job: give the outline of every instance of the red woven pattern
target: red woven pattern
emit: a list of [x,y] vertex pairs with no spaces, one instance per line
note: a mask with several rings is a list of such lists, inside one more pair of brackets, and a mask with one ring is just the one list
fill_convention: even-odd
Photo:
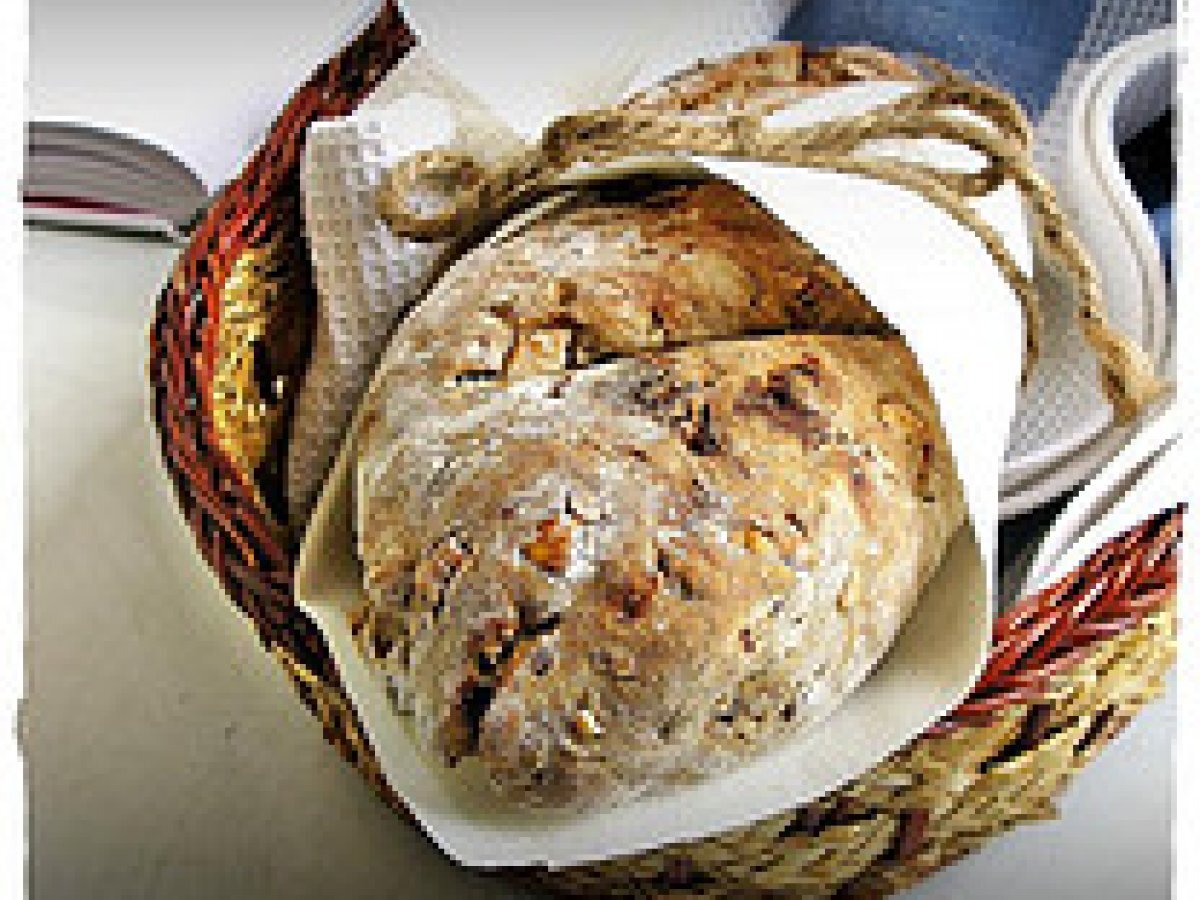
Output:
[[1079,662],[1092,648],[1094,644],[1139,624],[1147,615],[1157,610],[1173,594],[1177,584],[1177,548],[1182,538],[1183,505],[1157,515],[1108,542],[1073,572],[1046,590],[1019,601],[995,623],[991,653],[985,670],[968,698],[933,729],[938,734],[965,725],[988,723],[997,711],[1010,704],[1035,703],[1045,698],[1050,680]]
[[[308,287],[294,301],[300,307],[316,303],[304,258],[297,173],[307,127],[316,119],[348,114],[413,44],[413,37],[390,2],[364,33],[338,57],[321,67],[297,93],[278,117],[267,138],[240,175],[221,192],[203,218],[159,298],[150,334],[150,378],[154,391],[153,414],[160,433],[162,455],[182,509],[202,553],[236,603],[254,622],[265,645],[283,644],[316,673],[333,675],[317,636],[305,618],[297,615],[291,600],[292,548],[278,499],[270,509],[218,445],[212,425],[211,384],[222,288],[236,259],[247,249],[278,239],[284,246],[301,248],[293,262],[305,268],[299,281]],[[281,492],[268,473],[260,495],[279,499]]]

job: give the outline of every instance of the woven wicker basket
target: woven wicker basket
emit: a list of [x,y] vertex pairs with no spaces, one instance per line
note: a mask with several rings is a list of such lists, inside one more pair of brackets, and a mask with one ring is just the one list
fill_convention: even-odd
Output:
[[[719,837],[587,867],[518,873],[556,893],[616,896],[882,896],[912,884],[1019,822],[1052,817],[1055,798],[1068,781],[1147,702],[1157,696],[1174,656],[1176,561],[1183,508],[1165,511],[1111,541],[1058,586],[1015,603],[996,624],[991,657],[970,697],[922,737],[840,790],[803,808]],[[298,165],[307,126],[315,119],[348,114],[414,42],[395,8],[389,3],[364,33],[298,90],[245,170],[214,200],[161,292],[151,330],[149,370],[163,458],[201,552],[324,728],[325,736],[396,811],[405,814],[404,804],[388,787],[318,630],[294,606],[290,591],[297,536],[287,529],[281,477],[288,418],[309,348],[315,295],[301,228]]]

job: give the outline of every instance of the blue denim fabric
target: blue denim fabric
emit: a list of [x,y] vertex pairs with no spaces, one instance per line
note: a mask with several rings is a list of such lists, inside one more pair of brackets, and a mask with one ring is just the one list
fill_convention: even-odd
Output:
[[942,59],[978,78],[999,85],[1015,95],[1035,117],[1048,105],[1066,62],[1076,48],[1092,6],[1092,0],[802,0],[781,33],[781,38],[819,44],[869,43],[901,53],[920,53]]
[[[1035,119],[1044,111],[1081,36],[1092,9],[1093,0],[801,0],[781,32],[780,38],[818,45],[869,43],[903,54],[923,54],[942,59],[977,78],[1001,86],[1017,97]],[[1164,256],[1169,260],[1174,217],[1173,188],[1169,150],[1165,160],[1159,155],[1150,178],[1130,175],[1155,225]]]

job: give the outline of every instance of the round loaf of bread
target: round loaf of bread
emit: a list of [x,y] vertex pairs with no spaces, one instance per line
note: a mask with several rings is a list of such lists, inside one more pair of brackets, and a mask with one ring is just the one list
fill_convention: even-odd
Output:
[[362,647],[394,687],[398,707],[413,714],[419,739],[444,763],[481,765],[501,795],[531,805],[596,805],[726,768],[745,755],[817,721],[848,694],[885,653],[964,516],[962,496],[935,406],[912,352],[846,278],[754,201],[726,182],[625,182],[558,197],[461,259],[398,329],[368,399],[357,444],[356,527],[368,598],[357,624]]

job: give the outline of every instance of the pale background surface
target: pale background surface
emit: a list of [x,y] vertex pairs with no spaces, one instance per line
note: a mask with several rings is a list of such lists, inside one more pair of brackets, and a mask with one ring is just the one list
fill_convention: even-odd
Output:
[[[195,553],[162,471],[146,405],[147,325],[155,296],[176,251],[173,247],[129,239],[32,229],[26,233],[25,382],[27,395],[29,688],[22,727],[31,787],[31,895],[38,900],[153,898],[397,898],[522,896],[457,869],[375,799],[361,779],[340,760]],[[928,882],[912,898],[1153,899],[1167,896],[1170,873],[1171,751],[1175,709],[1171,697],[1151,708],[1085,773],[1067,796],[1061,822],[1025,827]]]
[[[29,56],[28,117],[88,120],[155,139],[177,155],[212,188],[226,181],[263,135],[270,120],[314,67],[329,57],[352,27],[378,0],[33,0],[29,4]],[[272,41],[264,53],[267,35]]]

